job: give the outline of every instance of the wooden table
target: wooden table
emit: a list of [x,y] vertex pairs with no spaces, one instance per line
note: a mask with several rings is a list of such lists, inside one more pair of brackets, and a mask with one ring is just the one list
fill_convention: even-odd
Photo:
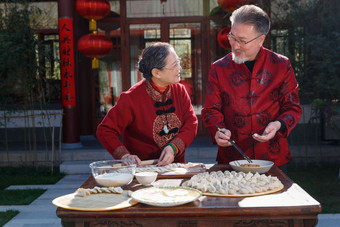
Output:
[[[95,212],[91,211],[80,211],[57,208],[57,216],[61,218],[62,225],[66,227],[92,227],[151,226],[155,226],[159,227],[166,226],[191,227],[202,226],[221,226],[225,227],[230,226],[238,227],[251,226],[269,226],[273,227],[296,226],[315,226],[318,221],[317,216],[321,211],[321,205],[300,187],[296,184],[278,168],[274,166],[268,173],[279,178],[284,185],[284,189],[276,193],[267,195],[252,197],[234,198],[202,196],[199,200],[184,205],[173,207],[158,207],[140,204],[124,209],[119,210]],[[155,182],[155,186],[178,186],[189,178],[169,179],[159,179]],[[207,171],[227,170],[231,170],[229,166],[225,165],[214,165]],[[91,176],[81,187],[86,188],[92,188],[97,185]],[[135,190],[142,188],[137,182],[133,181],[126,189]]]

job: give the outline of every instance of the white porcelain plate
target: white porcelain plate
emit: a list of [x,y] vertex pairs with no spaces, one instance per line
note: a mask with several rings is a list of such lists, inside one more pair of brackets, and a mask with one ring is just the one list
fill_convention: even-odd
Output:
[[141,189],[136,191],[131,194],[131,197],[138,202],[154,206],[161,206],[165,207],[170,206],[176,206],[184,204],[189,203],[196,200],[201,197],[202,193],[196,189],[185,187],[173,187],[170,186],[166,187],[153,187]]

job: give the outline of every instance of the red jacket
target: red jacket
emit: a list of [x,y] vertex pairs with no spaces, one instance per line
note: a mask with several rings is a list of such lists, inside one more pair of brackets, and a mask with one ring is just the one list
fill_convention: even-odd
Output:
[[[97,138],[115,159],[119,159],[128,152],[137,155],[141,160],[154,159],[158,159],[165,145],[170,142],[176,145],[179,150],[175,158],[174,162],[184,162],[184,155],[185,149],[193,140],[197,132],[197,126],[198,122],[189,97],[184,86],[179,83],[171,85],[162,93],[157,90],[148,80],[142,80],[125,92],[121,94],[119,100],[115,106],[111,108],[97,129]],[[164,126],[164,121],[167,121],[168,130],[174,133],[164,134],[160,134]],[[123,144],[119,139],[119,135],[123,135]]]
[[[291,159],[287,139],[288,135],[298,122],[301,116],[302,110],[300,106],[298,94],[298,85],[291,65],[289,59],[262,47],[256,60],[252,74],[245,64],[236,64],[232,59],[231,53],[213,63],[210,72],[207,85],[205,106],[202,110],[202,118],[213,139],[215,144],[214,137],[217,130],[215,124],[221,128],[225,128],[231,130],[231,138],[251,159],[272,160],[278,166],[285,164]],[[284,121],[286,125],[286,129],[282,132],[278,132],[274,138],[265,143],[260,143],[252,138],[252,134],[256,133],[262,134],[268,123],[279,119]],[[218,147],[217,161],[220,163],[228,163],[231,161],[244,158],[232,147]]]

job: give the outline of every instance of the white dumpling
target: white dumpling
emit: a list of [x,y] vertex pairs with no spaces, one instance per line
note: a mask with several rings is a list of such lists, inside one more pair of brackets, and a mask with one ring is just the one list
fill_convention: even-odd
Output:
[[236,194],[236,190],[235,190],[231,188],[228,189],[228,194],[231,195],[235,195]]
[[244,179],[248,181],[249,180],[250,180],[253,175],[252,173],[248,172],[244,177]]
[[222,171],[218,171],[217,174],[218,177],[220,178],[224,178],[225,176],[223,172]]
[[249,190],[246,188],[240,188],[239,190],[240,194],[249,194]]
[[233,179],[229,182],[231,182],[231,184],[235,185],[239,185],[239,181],[236,180],[238,179]]
[[210,175],[212,177],[216,177],[217,175],[217,173],[215,172],[211,172]]
[[94,188],[90,189],[89,190],[92,195],[93,194],[97,194],[99,192]]
[[233,184],[229,184],[229,189],[234,189],[232,190],[238,191],[239,189],[239,187],[238,186]]
[[198,182],[197,181],[193,181],[191,184],[191,187],[196,188],[197,188],[198,184]]
[[253,176],[250,180],[251,183],[256,183],[258,181],[257,177],[255,177]]
[[202,188],[202,192],[208,192],[208,184],[203,184]]
[[193,176],[192,176],[190,180],[195,180],[199,179],[200,175],[198,174]]
[[226,170],[224,173],[225,177],[230,177],[231,175],[230,171]]
[[255,189],[254,188],[250,186],[246,186],[246,188],[249,192],[251,194],[255,193]]
[[195,188],[201,191],[203,191],[202,188],[203,190],[204,184],[198,184]]
[[81,197],[85,197],[89,195],[90,195],[90,191],[88,189],[80,188],[77,190],[77,195]]
[[263,192],[264,192],[268,191],[269,187],[266,185],[265,185],[261,186],[262,193]]
[[269,183],[268,186],[270,190],[276,189],[275,188],[275,184],[273,183]]
[[123,189],[120,187],[109,187],[109,189],[112,193],[121,194],[123,193]]
[[221,186],[223,185],[217,184],[215,187],[216,191],[214,192],[218,194],[223,194],[220,192],[224,191],[224,188]]
[[230,181],[230,179],[228,178],[223,178],[221,182],[223,184],[228,184]]
[[261,193],[262,191],[260,187],[255,186],[254,189],[255,192],[257,193]]
[[110,193],[110,191],[108,187],[102,187],[101,189],[103,193]]
[[223,187],[219,190],[219,194],[228,194],[228,189],[224,187]]
[[211,193],[214,193],[216,190],[216,188],[211,184],[210,183],[207,187],[207,191]]

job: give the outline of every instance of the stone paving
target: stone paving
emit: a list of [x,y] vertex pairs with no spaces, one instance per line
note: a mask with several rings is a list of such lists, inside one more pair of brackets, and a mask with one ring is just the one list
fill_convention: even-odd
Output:
[[0,211],[5,211],[11,209],[20,211],[20,213],[7,223],[4,227],[60,227],[61,225],[60,219],[56,215],[56,207],[52,203],[53,199],[66,194],[72,193],[89,177],[88,173],[83,175],[67,175],[59,181],[54,185],[42,185],[34,186],[36,185],[18,186],[11,186],[6,189],[10,190],[13,189],[36,188],[40,188],[47,189],[39,198],[34,201],[29,205],[25,206],[0,206]]

